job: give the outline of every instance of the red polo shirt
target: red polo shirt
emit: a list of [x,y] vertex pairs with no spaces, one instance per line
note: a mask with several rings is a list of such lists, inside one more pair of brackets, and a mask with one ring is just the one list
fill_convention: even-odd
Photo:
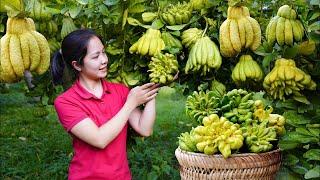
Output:
[[[68,133],[74,125],[88,117],[99,127],[109,121],[123,106],[126,100],[129,90],[127,87],[121,84],[112,83],[102,80],[103,90],[103,94],[101,98],[96,97],[81,86],[78,79],[74,85],[65,92],[56,98],[54,105],[61,123]],[[73,141],[74,155],[70,163],[68,179],[73,180],[78,180],[82,179],[89,180],[126,180],[131,179],[131,176],[128,164],[126,150],[126,140],[128,123],[125,126],[117,137],[103,149],[99,149],[92,146],[72,135]]]

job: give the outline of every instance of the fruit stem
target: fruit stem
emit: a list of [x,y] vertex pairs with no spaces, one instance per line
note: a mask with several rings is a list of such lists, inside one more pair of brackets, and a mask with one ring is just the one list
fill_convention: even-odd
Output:
[[33,79],[32,75],[30,71],[27,70],[25,71],[24,72],[25,81],[27,85],[29,90],[33,89],[35,86],[36,85],[32,84],[32,79]]
[[202,38],[204,36],[208,28],[208,24],[207,19],[205,19],[206,23],[206,26],[204,31],[202,35]]

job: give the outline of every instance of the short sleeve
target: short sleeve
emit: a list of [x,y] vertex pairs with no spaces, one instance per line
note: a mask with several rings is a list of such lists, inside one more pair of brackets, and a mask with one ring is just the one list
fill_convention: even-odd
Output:
[[58,115],[59,120],[65,130],[69,132],[76,124],[88,117],[88,116],[80,107],[80,106],[73,102],[69,100],[67,100],[61,97],[59,97],[55,100],[54,105],[54,106]]

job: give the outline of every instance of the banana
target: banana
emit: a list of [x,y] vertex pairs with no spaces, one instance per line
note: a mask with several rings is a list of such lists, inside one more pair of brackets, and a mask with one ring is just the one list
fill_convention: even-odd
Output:
[[230,26],[229,30],[230,34],[230,38],[233,49],[238,52],[241,52],[241,44],[239,32],[237,21],[233,19],[231,19],[230,22]]
[[279,16],[276,16],[272,18],[269,23],[267,27],[266,35],[268,43],[271,45],[273,45],[274,41],[275,43],[276,37],[276,32],[277,22],[279,18]]
[[241,47],[245,47],[246,41],[245,42],[246,38],[245,25],[243,22],[244,18],[241,18],[237,19],[237,22],[239,30],[240,41],[241,43]]
[[296,41],[300,41],[302,40],[302,36],[299,25],[298,25],[296,21],[292,19],[290,19],[291,27],[292,25],[292,30],[294,38]]
[[10,57],[10,61],[13,69],[15,73],[19,78],[24,76],[24,66],[22,57],[21,53],[20,42],[18,35],[12,34],[10,40],[9,47]]
[[5,34],[1,39],[1,49],[0,53],[1,57],[0,59],[0,63],[3,73],[1,73],[5,76],[1,77],[5,80],[10,81],[15,81],[17,78],[10,61],[10,49],[9,44],[10,46],[10,40],[12,35],[10,34]]
[[250,47],[251,50],[254,51],[260,46],[261,42],[261,31],[259,23],[254,19],[249,16],[247,18],[249,21],[252,27],[253,31],[253,41],[251,46]]
[[285,21],[286,19],[282,17],[279,17],[277,24],[276,31],[276,38],[279,45],[282,46],[284,44],[285,38]]
[[302,21],[296,20],[295,20],[299,28],[300,32],[301,38],[298,39],[301,39],[301,41],[304,36],[304,28],[301,22]]
[[249,18],[245,18],[243,21],[244,25],[245,23],[246,39],[246,43],[245,48],[249,48],[252,44],[254,39],[254,34],[251,24],[248,19]]
[[150,43],[149,50],[149,55],[152,56],[156,54],[158,49],[157,46],[158,48],[158,40],[156,40],[152,39]]
[[36,72],[40,75],[44,73],[48,70],[50,63],[50,48],[48,43],[45,37],[41,34],[35,31],[32,32],[32,33],[36,40],[39,47],[41,53],[40,54],[40,62],[36,69]]
[[286,19],[285,22],[285,34],[284,32],[285,38],[285,43],[288,45],[292,46],[293,44],[293,30],[291,24],[290,19]]
[[245,62],[241,61],[239,63],[239,72],[240,80],[243,82],[245,82],[247,78],[246,77],[244,70],[244,63]]
[[41,51],[40,53],[40,48],[38,44],[38,43],[35,38],[31,33],[27,33],[28,39],[29,51],[31,63],[30,66],[30,71],[34,71],[38,66],[41,60],[40,57]]
[[138,43],[138,49],[137,53],[141,53],[142,51],[143,46],[145,42],[146,37],[145,33],[138,41],[139,45]]
[[28,33],[24,33],[19,36],[20,39],[21,53],[23,59],[24,69],[29,69],[30,65],[30,54],[28,39],[28,35],[25,35]]
[[144,35],[145,37],[142,44],[140,51],[139,51],[141,55],[146,55],[148,53],[151,39],[151,37],[147,34]]
[[220,27],[219,40],[220,38],[220,46],[221,54],[226,57],[231,57],[237,54],[237,53],[233,48],[231,43],[229,30],[230,24],[230,20],[228,19],[224,21]]

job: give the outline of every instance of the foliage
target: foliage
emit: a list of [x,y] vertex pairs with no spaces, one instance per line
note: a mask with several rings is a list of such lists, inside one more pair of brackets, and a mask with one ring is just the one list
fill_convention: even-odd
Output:
[[[284,136],[280,145],[286,155],[281,173],[285,176],[309,179],[315,177],[319,171],[319,160],[315,158],[318,152],[319,142],[315,139],[319,136],[310,131],[310,124],[319,124],[319,92],[320,72],[319,45],[320,41],[319,0],[306,1],[302,0],[265,0],[261,1],[249,0],[244,3],[250,10],[250,14],[259,22],[263,35],[271,17],[276,15],[278,8],[284,4],[287,4],[295,9],[305,29],[305,40],[310,39],[316,42],[316,50],[313,54],[306,56],[298,53],[298,43],[291,46],[270,46],[263,37],[261,46],[254,52],[244,52],[233,58],[223,58],[221,68],[204,76],[196,73],[192,74],[180,73],[175,85],[185,95],[199,88],[203,90],[207,90],[214,79],[222,82],[229,91],[237,86],[231,80],[231,72],[241,55],[248,54],[252,56],[263,69],[264,74],[268,74],[273,67],[276,59],[280,57],[294,59],[298,67],[311,75],[318,86],[315,92],[305,91],[306,97],[310,101],[309,105],[290,99],[283,101],[274,100],[266,94],[260,93],[274,108],[276,113],[285,115],[288,120],[287,130],[288,134]],[[143,22],[142,13],[147,12],[161,13],[164,8],[170,3],[175,4],[183,1],[173,0],[85,0],[51,0],[40,0],[52,16],[51,20],[57,23],[58,29],[62,29],[64,18],[70,17],[77,28],[92,28],[103,37],[109,59],[108,79],[115,81],[122,81],[131,86],[139,85],[148,81],[148,64],[152,58],[145,56],[133,55],[129,53],[129,47],[143,35],[147,28],[151,27],[168,32],[178,39],[184,30],[193,27],[204,29],[208,23],[207,34],[215,44],[219,45],[219,27],[226,18],[228,4],[226,0],[208,0],[208,7],[200,11],[193,11],[191,20],[185,24],[171,26],[164,23],[158,15],[152,22]],[[170,153],[162,153],[163,157],[154,156],[155,152],[164,147],[156,137],[166,138],[156,131],[154,136],[150,138],[143,141],[138,138],[133,141],[136,147],[136,151],[129,152],[129,156],[133,158],[142,158],[132,167],[141,168],[132,170],[139,178],[146,177],[149,171],[149,177],[169,177],[168,173],[175,177],[176,170],[165,168],[168,166],[177,169],[173,162],[172,154],[175,146],[175,141],[171,140]],[[49,71],[41,76],[35,76],[34,80],[35,88],[31,89],[24,88],[25,94],[32,97],[41,97],[41,104],[51,104],[56,95],[63,91],[63,86],[53,86]],[[179,71],[183,72],[188,56],[188,49],[176,50],[178,49],[164,49],[176,55],[179,63]],[[0,37],[4,35],[7,16],[3,6],[0,6]],[[29,172],[26,165],[22,170],[6,168],[1,168],[1,173],[8,173],[13,176]],[[28,121],[21,118],[26,116],[16,117],[12,115],[13,123],[37,124],[43,122],[35,119]],[[263,91],[262,84],[244,84],[241,88],[253,91]],[[41,32],[50,40],[61,42],[61,33],[49,33],[45,31]],[[11,9],[13,13],[7,15],[18,15],[17,10],[21,9],[19,1],[11,1],[13,6],[8,6],[6,10]],[[32,11],[29,1],[25,1],[25,16]],[[1,127],[1,138],[6,131],[4,127],[10,127],[16,124],[9,124]],[[181,128],[172,130],[172,137],[176,137],[180,132]],[[168,111],[175,108],[170,106],[173,102],[163,103]],[[0,88],[1,92],[8,92],[8,86],[1,84]],[[149,151],[139,153],[145,146],[152,147]],[[18,140],[17,150],[24,152],[21,148],[21,142]],[[63,151],[60,158],[67,157],[68,152]],[[19,161],[13,157],[12,165],[16,165]],[[43,162],[50,162],[42,159],[45,155],[41,154],[39,159]],[[36,148],[48,149],[47,146],[40,145]],[[12,101],[12,105],[23,104],[17,101]],[[187,118],[182,116],[181,122],[185,123]],[[33,163],[30,167],[42,169]],[[144,158],[151,158],[146,164]],[[55,138],[62,136],[54,133]],[[307,141],[298,141],[299,137]],[[169,169],[164,172],[157,169]],[[9,91],[14,91],[11,85]],[[30,173],[30,178],[36,174]],[[43,19],[35,22],[42,23]],[[66,173],[65,169],[59,172]],[[5,144],[2,140],[1,147]],[[155,166],[150,166],[151,161]],[[1,100],[1,104],[7,102]],[[1,167],[5,161],[1,161]],[[31,152],[32,156],[37,153]],[[51,113],[46,120],[51,117]],[[306,133],[308,137],[304,138]]]

